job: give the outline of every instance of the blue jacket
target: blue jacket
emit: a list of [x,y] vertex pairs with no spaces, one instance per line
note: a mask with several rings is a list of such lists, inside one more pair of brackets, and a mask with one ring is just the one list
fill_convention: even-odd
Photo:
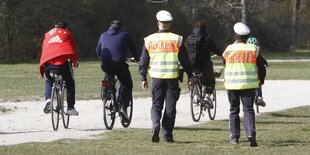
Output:
[[126,60],[128,47],[132,53],[135,59],[135,60],[139,60],[138,52],[130,37],[127,32],[121,32],[119,28],[112,26],[111,26],[107,32],[102,33],[99,39],[96,50],[97,54],[99,58],[103,64],[112,64],[110,63],[116,64],[120,63],[125,63]]

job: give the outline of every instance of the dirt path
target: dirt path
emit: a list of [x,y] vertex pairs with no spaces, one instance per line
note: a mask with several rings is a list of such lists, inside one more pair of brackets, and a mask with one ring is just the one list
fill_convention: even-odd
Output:
[[[64,129],[61,123],[58,131],[53,131],[50,118],[50,115],[46,115],[42,112],[43,106],[43,101],[39,102],[24,102],[12,103],[8,102],[0,103],[0,105],[14,110],[0,115],[0,145],[8,145],[32,142],[46,142],[64,138],[81,139],[85,139],[98,138],[98,135],[108,131],[105,128],[102,117],[102,104],[100,100],[82,100],[76,102],[76,107],[80,114],[78,117],[71,117],[69,129]],[[286,81],[280,80],[274,81],[266,81],[263,87],[263,94],[268,106],[259,109],[261,113],[265,112],[274,111],[305,105],[310,105],[310,81],[302,81],[290,80]],[[151,128],[150,114],[151,98],[139,98],[134,100],[134,113],[132,123],[129,128]],[[189,94],[185,94],[180,97],[177,107],[177,111],[176,126],[186,126],[195,124],[191,119],[189,99]],[[218,107],[216,119],[228,119],[229,109],[229,105],[227,98],[226,91],[218,91]],[[122,127],[119,120],[117,118],[114,129]],[[202,116],[200,123],[209,121],[207,114],[203,118]]]

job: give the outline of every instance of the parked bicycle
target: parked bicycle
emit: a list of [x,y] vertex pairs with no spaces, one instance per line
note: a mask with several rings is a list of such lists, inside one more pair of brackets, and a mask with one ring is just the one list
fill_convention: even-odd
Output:
[[[203,111],[207,111],[209,116],[210,120],[214,120],[216,115],[217,106],[216,89],[214,88],[213,92],[210,96],[210,99],[212,103],[211,106],[205,99],[205,95],[207,95],[203,92],[204,88],[204,87],[201,81],[202,75],[202,73],[194,73],[195,82],[190,90],[191,104],[191,112],[192,118],[194,122],[198,122],[203,115]],[[224,68],[223,66],[214,66],[214,74],[215,78],[219,78],[221,75]],[[214,55],[212,58],[215,57]]]
[[[121,110],[123,108],[127,114],[128,118],[128,122],[122,120],[124,118],[121,118],[121,122],[122,126],[125,128],[129,127],[130,124],[132,119],[133,103],[132,97],[128,105],[123,105],[122,107],[119,98],[120,92],[118,91],[122,86],[118,79],[114,77],[114,78],[107,80],[103,80],[102,83],[101,92],[101,96],[103,104],[103,118],[106,129],[110,130],[114,127],[115,120],[118,116],[122,117]],[[118,89],[115,88],[118,87]]]
[[59,122],[59,121],[61,118],[65,129],[67,129],[69,125],[70,116],[65,113],[65,111],[68,107],[67,98],[67,90],[65,82],[59,70],[51,70],[50,73],[54,80],[52,88],[50,109],[51,109],[52,126],[55,131],[58,130]]

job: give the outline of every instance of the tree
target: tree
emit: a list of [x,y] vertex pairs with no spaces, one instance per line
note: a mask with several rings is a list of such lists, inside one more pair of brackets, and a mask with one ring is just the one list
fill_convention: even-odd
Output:
[[241,22],[247,25],[247,5],[246,0],[241,0],[242,10],[241,14],[242,14],[241,18]]
[[293,0],[293,12],[292,19],[291,34],[291,43],[290,48],[291,50],[295,50],[296,48],[296,30],[298,30],[298,25],[300,10],[300,0]]

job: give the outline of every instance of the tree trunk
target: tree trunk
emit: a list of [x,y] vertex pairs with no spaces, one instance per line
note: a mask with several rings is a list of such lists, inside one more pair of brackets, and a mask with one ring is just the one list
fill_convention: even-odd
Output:
[[247,24],[247,13],[246,0],[241,0],[242,10],[241,15],[242,13],[241,21],[242,23]]
[[8,16],[6,20],[6,23],[5,23],[7,31],[7,41],[8,49],[6,59],[10,61],[11,59],[12,61],[13,55],[13,47],[14,35],[15,23],[14,19],[15,20],[13,16],[9,15]]
[[291,35],[291,43],[290,48],[291,50],[295,50],[297,48],[296,43],[296,39],[297,39],[296,35],[296,31],[298,27],[298,23],[300,8],[300,0],[294,0],[293,11],[292,20]]

